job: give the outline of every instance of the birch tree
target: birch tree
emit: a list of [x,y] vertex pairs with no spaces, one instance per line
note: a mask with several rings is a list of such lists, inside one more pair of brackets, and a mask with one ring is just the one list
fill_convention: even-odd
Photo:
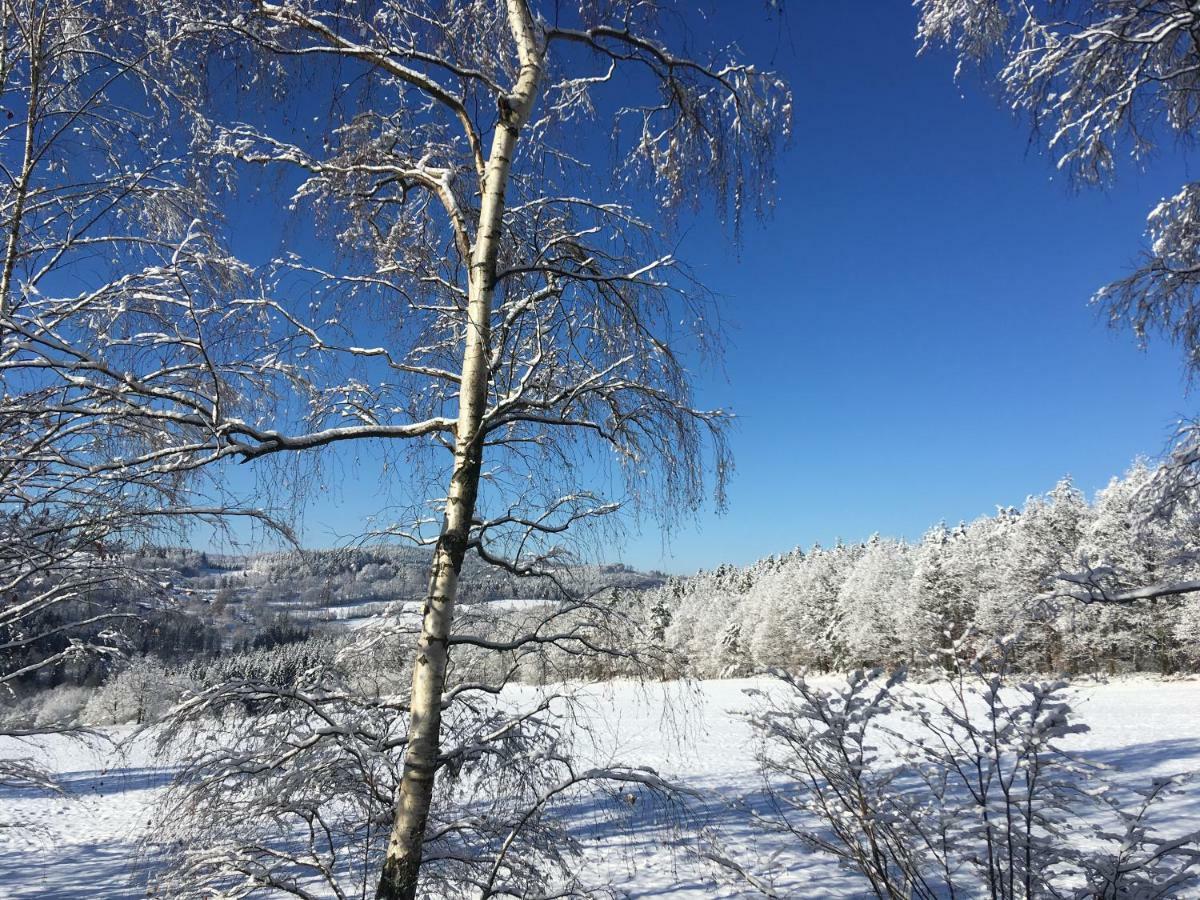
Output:
[[[563,616],[600,606],[584,597],[544,616],[534,628],[502,639],[453,627],[458,575],[467,552],[518,574],[559,578],[567,529],[600,532],[624,510],[669,521],[700,503],[711,485],[720,499],[728,468],[724,413],[699,409],[691,397],[689,363],[716,349],[706,292],[666,248],[674,217],[705,195],[732,226],[770,204],[773,154],[787,130],[789,102],[784,85],[718,46],[685,56],[669,48],[691,42],[668,4],[587,3],[568,18],[530,3],[377,4],[350,9],[322,4],[22,2],[4,5],[4,257],[3,318],[6,427],[12,438],[4,487],[17,514],[58,516],[73,542],[52,559],[95,564],[131,530],[162,519],[262,513],[233,508],[215,480],[195,481],[227,459],[254,460],[365,439],[406,442],[413,471],[447,485],[386,533],[434,547],[409,699],[386,708],[408,716],[396,815],[380,896],[414,896],[435,773],[454,754],[439,747],[441,707],[466,693],[443,694],[451,646],[512,654],[545,645],[593,650],[592,638]],[[255,169],[300,179],[294,206],[313,210],[330,253],[287,250],[263,274],[221,248],[219,189]],[[329,124],[310,142],[297,141],[268,108],[248,123],[221,96],[202,109],[198,76],[227,62],[278,96],[316,72],[345,73],[347,87],[332,92]],[[609,155],[577,152],[602,138]]]
[[[231,457],[250,460],[364,439],[407,442],[407,465],[428,483],[445,478],[427,506],[383,531],[433,546],[432,563],[412,672],[404,762],[379,897],[415,897],[436,773],[445,760],[439,744],[450,651],[454,646],[511,652],[542,644],[589,646],[586,638],[551,614],[533,631],[502,641],[455,629],[457,581],[468,552],[517,574],[555,577],[568,531],[605,529],[620,513],[649,515],[668,523],[701,503],[711,486],[720,501],[729,465],[723,412],[700,409],[692,398],[690,364],[717,348],[708,294],[668,249],[672,222],[703,196],[736,231],[744,214],[770,206],[773,154],[787,130],[791,102],[781,81],[739,60],[734,47],[692,48],[684,9],[665,3],[590,2],[569,10],[525,0],[467,3],[382,1],[362,4],[240,2],[155,4],[166,26],[188,37],[190,51],[167,56],[201,61],[212,79],[233,73],[280,96],[332,74],[336,83],[320,133],[297,134],[267,108],[247,122],[219,97],[191,126],[194,144],[217,177],[298,179],[291,203],[313,215],[327,252],[289,246],[261,282],[185,227],[171,256],[180,296],[168,304],[157,290],[132,292],[162,325],[129,342],[161,362],[129,373],[107,362],[121,350],[101,334],[78,363],[80,395],[114,404],[131,427],[149,422],[158,443],[134,458],[140,465],[194,469]],[[63,341],[67,353],[88,342]]]

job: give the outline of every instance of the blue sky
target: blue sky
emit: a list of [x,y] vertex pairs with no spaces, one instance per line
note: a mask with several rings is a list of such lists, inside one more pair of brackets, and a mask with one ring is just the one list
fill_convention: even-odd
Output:
[[676,533],[665,555],[656,533],[631,542],[625,557],[635,564],[684,571],[725,561],[743,563],[802,544],[864,538],[873,532],[916,538],[934,521],[970,519],[1049,488],[1065,474],[1090,493],[1126,468],[1137,455],[1161,453],[1173,422],[1192,408],[1176,351],[1159,341],[1140,353],[1129,333],[1109,330],[1087,303],[1094,289],[1126,272],[1141,247],[1145,214],[1187,178],[1186,160],[1171,148],[1141,172],[1128,165],[1109,191],[1072,192],[1019,124],[970,72],[956,86],[947,54],[914,55],[915,11],[906,3],[872,4],[868,24],[854,4],[795,4],[781,41],[777,25],[756,21],[746,47],[755,59],[771,55],[797,95],[793,145],[782,163],[777,214],[764,227],[748,228],[740,254],[731,253],[717,233],[692,230],[682,255],[708,261],[700,271],[726,297],[725,312],[732,325],[726,378],[707,381],[703,396],[739,414],[733,442],[737,464],[728,513]]
[[[723,314],[730,327],[726,371],[701,375],[701,402],[733,409],[739,420],[731,438],[737,466],[724,516],[708,511],[669,538],[649,527],[610,556],[640,567],[685,572],[727,561],[741,564],[800,545],[883,534],[916,538],[932,523],[972,518],[1049,489],[1064,474],[1091,493],[1138,456],[1162,451],[1174,421],[1192,409],[1176,351],[1160,342],[1140,353],[1129,333],[1109,330],[1087,303],[1095,288],[1127,272],[1141,245],[1145,214],[1187,178],[1186,159],[1171,148],[1141,172],[1128,165],[1108,191],[1072,192],[1019,124],[969,72],[958,85],[947,54],[915,55],[915,11],[906,2],[872,4],[869,18],[855,4],[796,4],[782,27],[753,4],[721,4],[712,28],[740,37],[749,57],[786,75],[795,94],[794,137],[781,162],[777,210],[766,224],[748,224],[739,250],[715,224],[697,220],[682,237],[679,252],[723,298]],[[339,542],[377,505],[377,484],[349,467],[341,485],[310,509],[304,540],[315,547]]]

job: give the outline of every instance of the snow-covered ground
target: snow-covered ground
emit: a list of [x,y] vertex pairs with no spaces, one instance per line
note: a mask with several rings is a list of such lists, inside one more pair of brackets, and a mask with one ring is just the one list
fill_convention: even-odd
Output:
[[[749,866],[775,856],[770,866],[785,897],[863,897],[853,880],[826,861],[753,829],[745,801],[753,805],[758,784],[751,731],[738,712],[748,707],[744,689],[762,684],[748,679],[665,685],[611,684],[589,688],[594,735],[583,752],[601,762],[616,761],[650,766],[696,793],[666,829],[653,808],[629,816],[624,834],[600,834],[587,810],[580,810],[580,831],[593,845],[586,864],[590,876],[638,898],[751,897],[695,857],[703,834],[717,840],[723,853]],[[143,739],[120,746],[103,743],[83,744],[54,737],[36,751],[59,772],[71,796],[62,798],[0,788],[0,898],[133,898],[147,895],[134,856],[138,838],[171,773],[155,763],[149,741]],[[1092,729],[1065,742],[1078,755],[1113,767],[1114,777],[1141,784],[1154,776],[1200,770],[1200,682],[1132,678],[1078,687],[1078,712]],[[1174,832],[1200,828],[1200,788],[1164,809]],[[9,742],[0,745],[3,755],[28,755],[30,750]],[[120,739],[129,731],[110,730],[110,736]]]

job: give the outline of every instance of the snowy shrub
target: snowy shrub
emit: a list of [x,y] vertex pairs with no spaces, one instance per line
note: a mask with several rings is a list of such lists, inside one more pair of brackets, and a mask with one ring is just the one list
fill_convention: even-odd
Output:
[[83,712],[93,692],[86,688],[67,685],[63,685],[43,692],[35,698],[34,703],[36,710],[34,717],[34,724],[39,727],[51,728],[74,725],[87,720]]
[[774,810],[763,821],[860,874],[873,896],[892,900],[955,897],[1024,900],[1035,898],[1142,898],[1180,896],[1181,889],[1200,887],[1200,833],[1165,839],[1152,826],[1149,814],[1162,797],[1181,786],[1175,778],[1157,781],[1129,802],[1130,791],[1105,782],[1099,769],[1063,751],[1060,740],[1088,729],[1073,718],[1064,681],[1017,681],[1007,677],[1013,644],[996,644],[988,655],[968,655],[968,640],[952,641],[946,653],[951,679],[923,689],[906,688],[904,673],[854,672],[841,689],[824,690],[799,677],[781,674],[784,693],[762,692],[754,724],[762,739],[760,763]]
[[1200,669],[1200,598],[1193,597],[1186,602],[1181,609],[1176,624],[1176,638],[1179,642],[1182,655],[1188,668],[1194,671]]
[[190,687],[190,681],[181,675],[170,671],[154,658],[142,656],[132,659],[127,666],[113,676],[91,695],[83,712],[83,720],[89,725],[104,725],[130,723],[142,724],[158,721],[184,694]]

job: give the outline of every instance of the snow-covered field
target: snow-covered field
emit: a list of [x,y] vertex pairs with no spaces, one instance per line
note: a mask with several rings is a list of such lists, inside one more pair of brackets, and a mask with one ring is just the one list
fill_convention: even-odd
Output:
[[[703,835],[716,840],[725,854],[748,866],[769,858],[782,895],[800,897],[864,897],[853,880],[830,863],[753,829],[746,804],[753,806],[758,785],[751,729],[737,713],[748,705],[744,690],[761,682],[732,680],[651,686],[616,683],[590,689],[594,734],[584,752],[598,760],[647,765],[696,792],[672,830],[633,815],[624,834],[604,834],[582,826],[580,832],[595,836],[587,864],[589,874],[636,898],[753,897],[696,857]],[[147,896],[135,852],[140,834],[171,773],[155,763],[148,740],[90,746],[54,737],[38,751],[60,774],[71,795],[61,798],[0,788],[0,898],[130,898]],[[1077,711],[1092,729],[1064,743],[1083,757],[1112,767],[1115,778],[1139,784],[1155,776],[1200,770],[1200,682],[1132,678],[1079,686]],[[1200,828],[1199,788],[1165,808],[1174,832]],[[27,755],[30,749],[0,743],[3,755]],[[129,730],[108,731],[118,742]]]

